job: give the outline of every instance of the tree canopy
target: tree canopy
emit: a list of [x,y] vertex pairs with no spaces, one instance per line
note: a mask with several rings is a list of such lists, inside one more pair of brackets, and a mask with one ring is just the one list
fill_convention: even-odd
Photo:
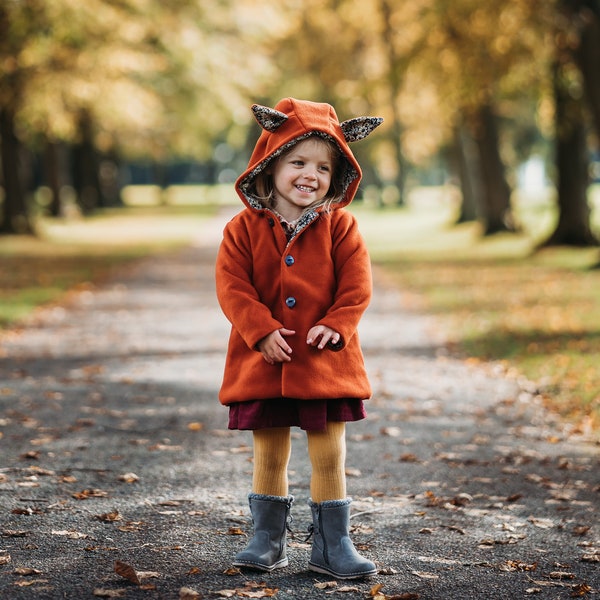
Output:
[[[255,101],[268,104],[288,95],[331,102],[343,118],[370,113],[386,118],[381,134],[356,151],[368,155],[369,178],[396,187],[401,202],[410,164],[424,164],[443,149],[455,147],[456,140],[480,140],[478,179],[495,177],[490,188],[506,188],[495,215],[497,226],[506,217],[509,186],[505,170],[520,162],[541,139],[556,139],[555,83],[557,60],[569,96],[588,105],[586,109],[598,121],[598,80],[600,15],[599,0],[505,0],[483,4],[474,0],[320,0],[269,2],[265,0],[88,0],[0,0],[0,129],[4,196],[5,232],[18,227],[27,216],[26,200],[18,192],[27,187],[28,160],[23,151],[40,152],[50,144],[90,144],[98,153],[112,153],[129,159],[143,157],[161,162],[175,156],[209,160],[217,143],[224,143],[243,153],[251,120],[248,106]],[[495,143],[498,152],[484,154]]]

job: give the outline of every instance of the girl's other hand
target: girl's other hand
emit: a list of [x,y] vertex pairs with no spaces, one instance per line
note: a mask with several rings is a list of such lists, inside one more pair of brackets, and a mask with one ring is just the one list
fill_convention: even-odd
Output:
[[257,347],[266,362],[272,365],[281,362],[287,362],[291,361],[292,348],[288,344],[284,336],[294,335],[296,331],[283,328],[272,332],[257,343]]
[[326,326],[320,325],[310,329],[307,336],[307,345],[316,346],[320,350],[324,349],[328,343],[335,345],[340,341],[341,337],[339,333]]

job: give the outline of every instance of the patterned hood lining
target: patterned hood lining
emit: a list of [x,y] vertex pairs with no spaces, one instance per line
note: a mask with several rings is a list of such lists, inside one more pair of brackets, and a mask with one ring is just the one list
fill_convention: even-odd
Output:
[[[340,175],[342,197],[330,207],[334,209],[350,204],[356,194],[362,175],[360,167],[349,146],[349,142],[353,142],[363,139],[383,121],[379,117],[357,117],[340,123],[333,107],[326,103],[320,103],[290,98],[284,98],[273,108],[257,105],[252,107],[255,118],[262,127],[262,131],[253,151],[246,171],[242,173],[236,182],[236,190],[242,201],[249,207],[260,211],[266,208],[257,197],[253,196],[253,185],[257,177],[267,169],[271,162],[299,142],[313,136],[317,136],[334,144],[341,153],[340,167],[344,170]],[[309,221],[317,217],[318,208],[302,217],[301,222],[305,222],[307,215],[314,215]]]
[[348,161],[345,155],[337,142],[332,136],[320,131],[311,131],[292,140],[281,146],[244,176],[237,184],[238,189],[243,193],[247,201],[253,208],[260,209],[264,208],[261,202],[252,196],[249,190],[256,177],[267,168],[270,163],[278,157],[286,152],[298,143],[312,136],[316,136],[334,143],[340,151],[345,169],[342,179],[342,186],[345,199],[347,191],[352,182],[361,176]]

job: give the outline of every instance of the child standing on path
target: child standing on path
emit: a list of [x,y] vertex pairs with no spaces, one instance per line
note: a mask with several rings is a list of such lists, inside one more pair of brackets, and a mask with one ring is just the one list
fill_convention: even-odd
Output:
[[219,401],[229,407],[229,429],[253,430],[254,460],[252,490],[248,497],[255,533],[247,547],[236,555],[233,565],[269,571],[286,566],[286,528],[293,497],[289,495],[287,472],[291,449],[290,427],[297,426],[306,431],[312,471],[310,486],[314,537],[309,568],[344,580],[376,574],[375,564],[358,554],[349,536],[350,498],[346,497],[345,466],[345,422],[365,418],[364,402],[371,394],[357,334],[358,323],[371,298],[370,258],[353,216],[344,209],[355,196],[362,172],[347,143],[365,138],[383,119],[365,116],[340,123],[331,105],[286,98],[273,109],[254,104],[253,113],[263,129],[245,172],[237,179],[236,190],[246,208],[226,225],[216,264],[217,295],[223,312],[232,325]]

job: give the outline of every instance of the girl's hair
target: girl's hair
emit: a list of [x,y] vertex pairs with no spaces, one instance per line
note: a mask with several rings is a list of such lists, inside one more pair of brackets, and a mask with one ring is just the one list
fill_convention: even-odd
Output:
[[[317,135],[312,135],[305,139],[317,140],[327,145],[332,163],[332,174],[330,186],[328,191],[324,198],[318,202],[306,208],[303,213],[322,207],[324,212],[329,212],[332,204],[342,202],[345,193],[344,182],[344,174],[343,163],[345,160],[337,145],[333,142]],[[294,144],[272,160],[268,168],[264,168],[256,177],[251,187],[252,195],[263,205],[270,208],[275,208],[275,200],[273,182],[271,172],[273,167],[277,161],[283,159],[286,155],[292,151],[296,144]]]

